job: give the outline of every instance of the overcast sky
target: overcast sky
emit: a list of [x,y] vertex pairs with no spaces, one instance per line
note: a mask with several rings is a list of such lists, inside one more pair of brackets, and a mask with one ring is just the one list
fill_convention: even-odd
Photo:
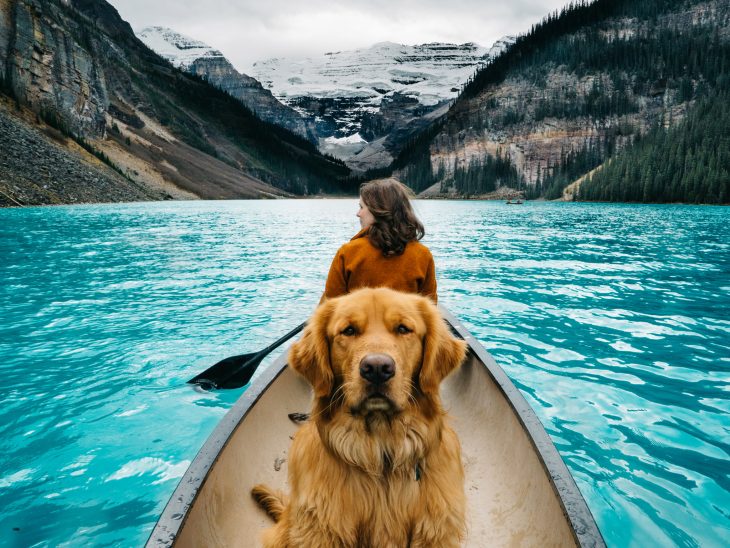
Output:
[[220,50],[241,72],[249,72],[254,62],[274,57],[302,57],[336,51],[367,47],[377,42],[388,41],[412,45],[435,41],[456,43],[474,42],[487,47],[505,35],[515,35],[526,31],[546,14],[567,5],[568,0],[433,0],[340,0],[336,2],[317,0],[108,0],[135,29],[150,25],[165,26],[202,41]]

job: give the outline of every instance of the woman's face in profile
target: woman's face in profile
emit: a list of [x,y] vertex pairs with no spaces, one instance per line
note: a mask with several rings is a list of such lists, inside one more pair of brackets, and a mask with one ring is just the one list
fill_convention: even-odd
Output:
[[375,219],[374,217],[367,207],[363,202],[362,198],[360,198],[359,203],[359,209],[357,214],[356,214],[360,221],[361,229],[364,229],[370,226],[374,223]]

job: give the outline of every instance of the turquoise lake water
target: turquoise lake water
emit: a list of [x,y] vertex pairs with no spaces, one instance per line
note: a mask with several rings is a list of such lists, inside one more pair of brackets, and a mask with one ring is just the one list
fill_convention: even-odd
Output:
[[[182,474],[210,432],[242,390],[202,394],[184,384],[187,379],[227,355],[258,350],[301,322],[317,304],[329,264],[338,246],[357,231],[356,200],[320,200],[156,203],[0,210],[0,375],[3,381],[0,436],[0,544],[8,546],[131,546],[142,545]],[[417,201],[416,208],[428,230],[424,241],[435,255],[441,302],[457,315],[500,363],[534,408],[577,481],[609,546],[727,546],[730,530],[730,209],[717,207],[531,203],[516,207],[494,202]]]

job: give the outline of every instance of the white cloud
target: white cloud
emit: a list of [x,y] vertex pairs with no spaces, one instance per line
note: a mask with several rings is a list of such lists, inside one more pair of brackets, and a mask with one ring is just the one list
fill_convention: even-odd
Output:
[[155,25],[165,26],[204,42],[220,50],[240,71],[249,72],[254,62],[274,57],[299,57],[369,46],[382,40],[410,44],[440,41],[457,43],[474,42],[487,47],[504,35],[524,32],[548,13],[564,6],[568,0],[453,0],[447,4],[441,0],[343,0],[335,4],[324,0],[266,0],[154,0],[111,0],[112,4],[134,28]]

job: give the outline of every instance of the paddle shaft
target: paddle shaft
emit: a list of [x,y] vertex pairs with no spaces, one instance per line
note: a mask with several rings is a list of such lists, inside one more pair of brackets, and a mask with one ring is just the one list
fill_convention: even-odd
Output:
[[228,380],[233,377],[249,363],[258,362],[257,366],[264,357],[303,330],[307,322],[304,322],[267,347],[262,350],[249,360],[235,369],[227,376],[222,379],[222,383],[224,383]]

